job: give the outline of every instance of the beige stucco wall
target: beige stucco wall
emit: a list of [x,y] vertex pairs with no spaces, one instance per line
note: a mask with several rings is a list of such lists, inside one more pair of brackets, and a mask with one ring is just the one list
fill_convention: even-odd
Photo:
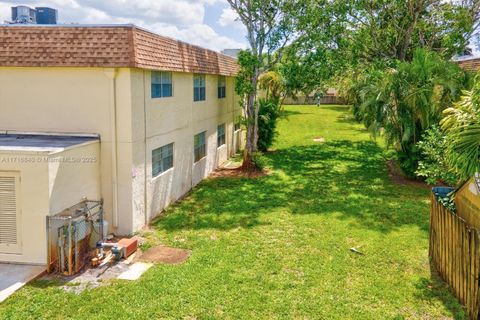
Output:
[[[134,123],[133,137],[134,142],[133,173],[133,208],[141,206],[146,202],[146,209],[147,221],[156,216],[167,206],[180,198],[235,152],[234,145],[234,123],[242,113],[237,98],[234,92],[234,77],[227,78],[227,89],[226,98],[217,99],[218,77],[215,75],[206,75],[206,101],[193,102],[193,74],[179,73],[173,73],[173,97],[161,98],[151,98],[151,76],[150,71],[142,70],[135,70],[132,74],[132,92],[136,92],[133,97]],[[171,143],[174,143],[174,168],[152,178],[152,150]],[[207,149],[207,156],[196,163],[193,158],[193,149],[194,135],[206,131]],[[217,148],[217,127],[221,124],[226,124],[226,145]],[[145,219],[145,213],[139,210],[133,217],[135,226],[142,224]]]
[[85,198],[91,200],[101,200],[100,159],[100,142],[95,142],[72,147],[63,151],[50,154],[48,164],[49,196],[49,214],[56,214],[80,202]]
[[19,188],[20,190],[20,200],[17,200],[20,206],[20,223],[17,227],[17,232],[20,232],[21,249],[19,253],[11,254],[0,253],[0,261],[13,262],[42,264],[46,264],[46,252],[47,248],[46,235],[46,217],[49,211],[48,163],[47,161],[37,160],[47,158],[49,153],[41,152],[24,152],[18,151],[12,152],[4,151],[0,151],[0,174],[7,171],[19,173],[21,179]]
[[20,235],[21,248],[19,253],[11,254],[0,253],[0,261],[23,263],[46,264],[47,260],[47,247],[46,216],[55,214],[64,209],[74,205],[81,201],[83,196],[93,199],[100,199],[100,177],[99,162],[93,159],[98,159],[100,146],[98,142],[94,142],[60,151],[51,152],[47,151],[40,152],[22,151],[0,151],[0,177],[3,172],[18,172],[21,180],[18,187],[20,191],[20,198],[18,204],[20,211],[20,224],[16,227]]
[[[119,146],[117,150],[118,158],[123,159],[130,153],[131,127],[130,69],[88,68],[10,68],[0,67],[0,130],[11,130],[41,132],[82,133],[92,133],[99,134],[101,138],[100,155],[101,194],[104,199],[106,217],[112,226],[113,215],[112,142],[114,138],[112,133],[116,131]],[[131,197],[118,197],[119,216],[130,215],[131,209]],[[131,182],[122,175],[117,182],[118,189],[122,190],[124,185],[130,186]],[[112,119],[117,119],[117,127],[115,131],[112,125]],[[115,102],[116,111],[113,107]]]
[[[144,226],[149,219],[155,216],[165,207],[182,196],[235,151],[233,124],[242,113],[234,93],[233,77],[227,78],[227,98],[217,99],[217,75],[207,75],[207,100],[203,102],[193,102],[193,74],[173,73],[174,96],[170,98],[150,99],[150,72],[139,69],[79,68],[0,68],[0,130],[11,130],[40,132],[89,133],[99,134],[101,138],[99,162],[100,194],[103,198],[106,216],[112,231],[118,234],[128,234]],[[151,150],[172,142],[175,144],[174,169],[152,179]],[[208,142],[207,157],[196,164],[193,163],[193,135],[207,130]],[[222,123],[226,124],[227,146],[216,149],[216,126]],[[65,196],[65,201],[55,200],[56,209],[76,198],[83,196],[85,192],[71,190]],[[117,193],[117,213],[115,214],[113,197]],[[116,169],[113,160],[116,156]],[[51,184],[46,190],[51,190]]]

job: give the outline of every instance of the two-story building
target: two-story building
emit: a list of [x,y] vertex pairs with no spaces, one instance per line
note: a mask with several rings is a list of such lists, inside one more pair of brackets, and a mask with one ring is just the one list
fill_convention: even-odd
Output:
[[184,195],[230,156],[238,151],[243,139],[239,123],[241,109],[234,91],[234,77],[238,70],[236,60],[222,54],[161,36],[132,25],[58,25],[54,26],[0,25],[0,261],[44,264],[46,260],[45,216],[54,214],[85,199],[103,199],[109,230],[117,234],[129,234],[143,227],[164,208]]

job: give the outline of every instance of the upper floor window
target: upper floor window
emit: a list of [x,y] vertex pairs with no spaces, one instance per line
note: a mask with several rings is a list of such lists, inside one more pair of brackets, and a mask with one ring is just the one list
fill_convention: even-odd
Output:
[[194,161],[197,162],[206,156],[206,132],[202,132],[194,136]]
[[226,142],[225,129],[225,124],[220,124],[222,125],[218,125],[217,130],[217,147],[223,146]]
[[151,76],[151,97],[153,98],[172,97],[173,93],[172,86],[172,73],[168,72],[152,71]]
[[218,79],[218,97],[219,99],[227,97],[226,96],[226,77],[224,76],[219,76]]
[[152,176],[155,177],[173,167],[173,143],[166,145],[156,149],[152,150]]
[[194,74],[194,101],[202,101],[206,100],[206,76],[204,75],[200,75],[196,74],[195,76]]

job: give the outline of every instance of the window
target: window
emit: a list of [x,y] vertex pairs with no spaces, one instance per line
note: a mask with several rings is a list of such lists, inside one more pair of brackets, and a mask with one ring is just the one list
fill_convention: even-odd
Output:
[[226,141],[225,130],[225,124],[222,124],[217,127],[217,147],[223,146],[224,145]]
[[206,156],[206,144],[205,140],[206,132],[202,132],[194,136],[194,161],[197,162]]
[[202,101],[206,100],[206,79],[205,75],[194,75],[194,101]]
[[151,76],[151,97],[153,98],[172,97],[173,93],[172,86],[172,72],[166,72],[152,71]]
[[226,96],[226,77],[224,76],[219,76],[218,79],[218,97],[219,99],[227,97]]
[[155,177],[173,167],[173,143],[161,147],[153,150],[152,151],[152,176]]
[[234,124],[234,131],[237,131],[241,129],[241,125],[240,122],[238,122]]

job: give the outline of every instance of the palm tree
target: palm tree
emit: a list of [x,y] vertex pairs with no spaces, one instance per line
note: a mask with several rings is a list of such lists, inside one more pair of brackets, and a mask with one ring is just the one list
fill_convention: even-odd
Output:
[[442,112],[457,98],[464,81],[463,71],[456,64],[443,60],[438,54],[422,49],[416,49],[412,62],[401,62],[394,68],[370,72],[360,90],[360,113],[366,126],[374,133],[383,129],[387,143],[397,149],[401,167],[406,174],[413,176],[418,164],[419,154],[415,145],[421,138],[423,132],[432,125],[440,121]]
[[441,124],[447,135],[447,159],[450,164],[459,174],[462,178],[467,179],[480,171],[480,78],[478,75],[471,91],[464,91],[460,100],[453,105],[453,107],[449,108],[444,111],[444,118]]
[[285,90],[284,81],[280,73],[272,70],[264,73],[260,75],[258,82],[260,89],[265,91],[266,97],[268,99],[273,99],[277,101],[280,101],[282,97]]

